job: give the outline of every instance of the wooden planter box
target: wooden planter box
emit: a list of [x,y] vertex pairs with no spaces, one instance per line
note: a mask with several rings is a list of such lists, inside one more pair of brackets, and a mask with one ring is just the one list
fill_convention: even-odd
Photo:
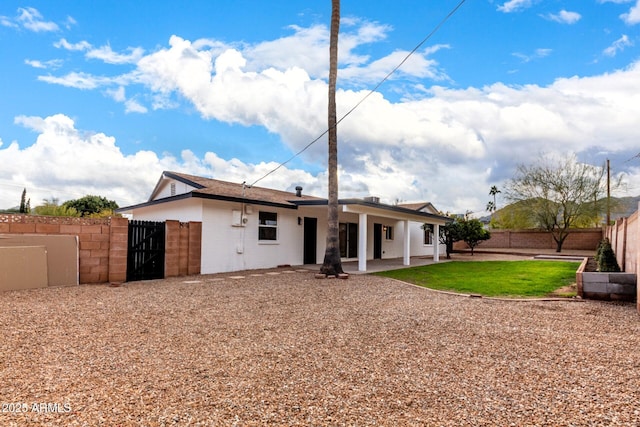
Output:
[[637,281],[636,274],[620,272],[616,273],[610,272],[590,272],[584,271],[588,260],[585,258],[576,274],[577,289],[577,293],[581,298],[588,299],[615,301],[636,301],[637,289]]

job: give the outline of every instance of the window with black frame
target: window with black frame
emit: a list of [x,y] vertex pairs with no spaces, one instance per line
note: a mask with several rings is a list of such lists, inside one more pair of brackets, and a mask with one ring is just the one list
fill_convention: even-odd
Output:
[[385,239],[388,240],[394,240],[393,226],[383,226],[383,230],[385,234]]
[[259,214],[259,218],[258,237],[259,241],[277,241],[277,213],[260,211]]
[[433,238],[434,228],[433,224],[425,224],[424,229],[424,237],[423,244],[426,245],[433,245]]

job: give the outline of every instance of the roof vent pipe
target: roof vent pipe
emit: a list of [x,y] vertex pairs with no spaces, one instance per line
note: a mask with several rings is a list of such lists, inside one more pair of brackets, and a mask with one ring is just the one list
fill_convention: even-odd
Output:
[[299,186],[297,186],[295,187],[296,193],[296,197],[302,197],[302,193],[303,187]]

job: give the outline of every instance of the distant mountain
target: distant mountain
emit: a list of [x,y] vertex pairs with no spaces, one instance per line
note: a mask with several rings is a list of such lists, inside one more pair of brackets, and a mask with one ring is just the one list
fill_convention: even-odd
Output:
[[18,205],[17,207],[6,209],[0,209],[0,213],[19,213],[20,211],[20,209]]
[[[614,221],[620,218],[628,217],[638,210],[638,205],[640,201],[640,196],[636,196],[632,197],[611,197],[610,204],[610,212],[611,220]],[[521,202],[515,202],[517,203],[507,205],[496,211],[494,215],[498,217],[501,215],[508,215],[513,216],[513,212],[517,212],[516,206]],[[477,218],[485,224],[489,224],[491,220],[492,215],[488,215]],[[603,200],[603,206],[606,206]],[[604,211],[603,215],[607,213]]]
[[640,201],[640,196],[633,197],[623,197],[619,198],[613,197],[611,199],[611,219],[614,220],[621,218],[627,217],[634,213],[638,208],[638,204]]

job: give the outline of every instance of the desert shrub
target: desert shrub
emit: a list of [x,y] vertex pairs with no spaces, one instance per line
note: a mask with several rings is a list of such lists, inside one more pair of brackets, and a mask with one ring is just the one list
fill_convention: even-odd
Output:
[[600,243],[596,251],[596,260],[598,267],[598,271],[603,272],[619,272],[620,268],[618,264],[613,250],[610,242],[608,238],[604,238]]

